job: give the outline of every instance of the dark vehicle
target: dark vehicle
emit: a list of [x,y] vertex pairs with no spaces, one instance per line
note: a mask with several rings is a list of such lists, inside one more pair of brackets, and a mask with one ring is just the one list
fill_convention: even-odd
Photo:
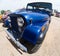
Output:
[[55,14],[56,17],[60,17],[60,12],[56,12],[56,16]]
[[12,13],[10,12],[12,11],[7,10],[9,11],[5,11],[2,17],[3,25],[5,27],[9,27],[10,22],[10,18],[7,16]]
[[10,20],[11,20],[10,29],[9,27],[6,31],[8,35],[15,44],[21,49],[27,52],[27,51],[32,53],[37,51],[38,50],[37,46],[38,48],[43,41],[49,26],[50,21],[51,22],[52,8],[52,4],[51,3],[43,2],[35,2],[33,3],[28,3],[26,9],[22,11],[18,12],[17,11],[11,14],[9,14]]

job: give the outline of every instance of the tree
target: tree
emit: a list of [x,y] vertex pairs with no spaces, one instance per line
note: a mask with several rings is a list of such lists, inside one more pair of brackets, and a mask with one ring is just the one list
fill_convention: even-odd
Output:
[[5,11],[3,10],[1,10],[1,14],[4,14]]

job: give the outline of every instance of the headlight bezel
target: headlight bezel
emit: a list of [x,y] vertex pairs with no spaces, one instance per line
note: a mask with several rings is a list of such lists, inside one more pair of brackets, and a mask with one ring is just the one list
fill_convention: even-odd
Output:
[[21,17],[17,17],[17,21],[18,27],[23,27],[24,25],[24,19]]

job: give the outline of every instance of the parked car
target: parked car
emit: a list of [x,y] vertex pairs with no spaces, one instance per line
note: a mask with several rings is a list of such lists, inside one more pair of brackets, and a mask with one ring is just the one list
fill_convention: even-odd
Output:
[[11,21],[10,28],[7,29],[6,32],[10,38],[18,47],[24,51],[31,53],[33,53],[37,51],[38,49],[38,48],[43,41],[45,37],[47,31],[50,23],[51,22],[52,8],[52,4],[51,3],[43,2],[36,2],[32,3],[28,3],[26,9],[25,10],[21,12],[22,11],[18,12],[17,11],[11,14],[9,14],[10,20]]
[[11,12],[12,11],[5,11],[2,17],[3,25],[4,27],[8,27],[10,23],[10,20],[8,16]]
[[56,16],[55,14],[56,17],[60,17],[60,12],[56,12]]

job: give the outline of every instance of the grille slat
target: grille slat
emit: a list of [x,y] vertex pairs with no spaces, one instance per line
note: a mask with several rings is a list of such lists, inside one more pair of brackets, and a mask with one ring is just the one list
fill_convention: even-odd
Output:
[[18,30],[17,18],[18,17],[11,17],[11,25],[13,30],[17,32]]

